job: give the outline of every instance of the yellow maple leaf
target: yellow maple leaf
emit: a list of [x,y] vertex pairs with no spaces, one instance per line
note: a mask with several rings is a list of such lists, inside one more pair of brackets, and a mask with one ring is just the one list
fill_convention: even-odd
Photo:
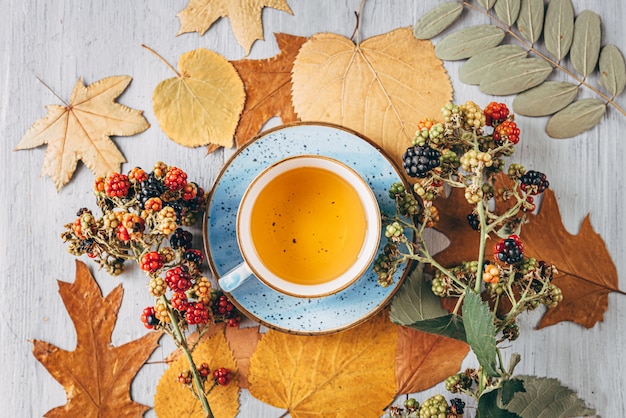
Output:
[[229,17],[232,29],[238,42],[245,49],[245,55],[249,54],[252,44],[259,39],[263,39],[262,12],[263,7],[270,7],[293,14],[285,0],[190,0],[185,8],[178,13],[181,26],[178,34],[189,32],[197,32],[202,36],[216,20],[222,17]]
[[48,112],[46,116],[36,121],[28,130],[14,150],[20,150],[33,148],[48,144],[42,167],[42,175],[49,175],[58,190],[69,182],[76,168],[77,163],[80,159],[96,176],[105,176],[112,172],[119,172],[121,164],[126,161],[123,155],[111,140],[110,136],[134,135],[147,129],[150,125],[139,110],[133,110],[114,101],[124,91],[131,81],[130,76],[113,76],[101,80],[87,86],[79,78],[72,92],[69,103],[62,105],[46,105]]
[[420,119],[426,117],[435,118],[440,116],[440,108],[452,99],[452,86],[441,61],[434,55],[434,47],[430,41],[420,41],[414,37],[410,28],[400,28],[385,34],[370,38],[357,45],[350,40],[339,35],[328,33],[314,35],[301,48],[296,58],[292,72],[294,109],[301,119],[307,121],[323,121],[337,124],[356,130],[379,144],[397,163],[410,144]]
[[[210,338],[199,343],[193,353],[193,360],[198,366],[204,362],[208,364],[211,370],[223,367],[230,369],[234,374],[233,381],[227,386],[216,385],[210,392],[207,397],[212,412],[215,417],[226,418],[237,416],[239,408],[239,388],[237,383],[236,364],[223,332],[218,332]],[[171,418],[190,417],[205,418],[206,414],[203,411],[200,401],[195,398],[189,389],[178,382],[177,377],[184,370],[189,370],[187,358],[181,355],[176,359],[164,373],[157,384],[154,409],[159,418]],[[210,388],[213,381],[209,380],[206,387]]]
[[354,328],[334,334],[319,336],[298,336],[272,331],[263,336],[251,359],[248,373],[249,389],[252,395],[264,402],[288,410],[292,417],[336,417],[381,416],[384,408],[392,402],[396,392],[395,357],[398,338],[397,326],[391,323],[385,312]]
[[162,130],[175,142],[188,147],[207,145],[211,143],[232,148],[234,135],[245,100],[245,93],[243,83],[233,65],[223,57],[215,52],[201,48],[183,54],[178,61],[179,72],[172,68],[178,76],[160,82],[155,89],[153,95],[153,109]]

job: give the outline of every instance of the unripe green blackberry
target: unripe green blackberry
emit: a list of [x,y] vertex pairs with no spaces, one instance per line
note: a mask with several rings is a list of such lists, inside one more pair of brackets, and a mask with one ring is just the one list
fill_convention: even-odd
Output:
[[405,188],[402,182],[394,182],[389,188],[388,193],[390,198],[395,200],[396,196],[404,193],[406,189]]
[[446,389],[452,393],[457,393],[462,390],[466,390],[470,388],[472,384],[471,379],[464,373],[459,373],[448,377],[445,381],[445,385]]
[[526,170],[524,166],[523,165],[514,163],[510,165],[507,172],[509,177],[513,180],[517,180],[521,178],[526,172]]
[[442,117],[445,122],[452,122],[453,119],[455,115],[459,115],[460,114],[460,110],[459,106],[453,103],[448,103],[442,107],[441,111]]
[[410,412],[412,412],[419,409],[420,406],[418,401],[414,398],[408,398],[404,403],[404,407]]
[[442,395],[438,394],[429,398],[420,406],[419,413],[419,418],[446,418],[448,408],[448,404],[445,398]]
[[441,297],[445,297],[447,294],[447,287],[445,283],[442,278],[434,278],[431,283],[431,289],[433,293],[437,296]]
[[508,324],[503,330],[503,336],[510,341],[512,341],[516,340],[519,336],[519,328],[517,324],[515,323],[511,323],[513,324]]
[[556,307],[563,299],[563,297],[561,289],[555,285],[551,283],[548,287],[546,296],[542,300],[543,304],[550,308]]

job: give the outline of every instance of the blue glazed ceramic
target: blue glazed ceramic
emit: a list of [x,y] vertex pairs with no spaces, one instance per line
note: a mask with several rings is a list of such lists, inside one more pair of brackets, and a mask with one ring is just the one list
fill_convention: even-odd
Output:
[[[220,277],[243,261],[237,242],[236,231],[236,217],[241,198],[250,182],[268,165],[290,156],[305,154],[325,155],[340,161],[355,169],[368,183],[376,196],[382,213],[395,213],[395,203],[388,195],[387,191],[390,185],[403,179],[396,166],[377,145],[354,132],[334,125],[304,122],[281,126],[265,132],[238,150],[223,168],[210,194],[204,227],[205,246],[210,266],[215,277]],[[405,270],[396,271],[393,284],[385,288],[377,285],[377,277],[370,266],[366,273],[351,286],[333,295],[316,298],[301,298],[284,295],[266,286],[259,280],[251,278],[228,294],[234,304],[247,316],[273,329],[291,333],[309,335],[330,333],[346,329],[364,321],[381,310],[396,292],[405,276]],[[380,252],[386,243],[383,226],[381,233]]]

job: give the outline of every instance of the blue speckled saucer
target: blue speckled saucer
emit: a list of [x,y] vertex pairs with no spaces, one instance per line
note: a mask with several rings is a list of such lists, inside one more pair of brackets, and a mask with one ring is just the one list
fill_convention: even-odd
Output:
[[[327,124],[297,123],[282,126],[266,131],[237,151],[224,167],[217,179],[209,198],[204,227],[204,238],[207,255],[211,269],[215,277],[219,277],[241,263],[243,259],[238,246],[235,229],[238,205],[248,185],[266,166],[292,155],[307,154],[324,155],[341,161],[355,169],[369,184],[377,198],[381,211],[392,214],[395,210],[395,204],[386,191],[393,182],[404,181],[397,168],[377,145],[354,132],[344,128]],[[300,298],[280,294],[252,277],[229,294],[233,302],[244,314],[271,328],[290,333],[310,335],[336,332],[359,324],[382,309],[398,289],[405,276],[405,270],[396,272],[393,285],[383,288],[377,284],[377,277],[370,266],[366,273],[351,286],[333,295],[317,298]],[[386,238],[382,235],[379,251],[385,246]]]

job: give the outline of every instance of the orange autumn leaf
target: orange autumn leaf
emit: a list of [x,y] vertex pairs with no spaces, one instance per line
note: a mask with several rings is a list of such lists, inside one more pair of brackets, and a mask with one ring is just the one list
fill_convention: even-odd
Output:
[[452,87],[442,61],[435,57],[433,43],[416,39],[410,28],[400,28],[387,33],[367,39],[357,45],[351,40],[336,34],[323,33],[312,36],[301,48],[296,58],[293,69],[293,105],[299,117],[306,121],[320,121],[338,124],[362,133],[380,145],[395,161],[399,161],[415,133],[419,120],[426,117],[435,118],[440,117],[440,108],[452,99]]
[[[272,117],[279,116],[284,124],[298,120],[291,102],[291,72],[294,59],[301,46],[308,38],[281,33],[275,34],[280,53],[271,58],[259,60],[240,60],[231,62],[238,72],[244,83],[246,92],[246,102],[235,135],[236,146],[240,147],[252,138],[257,135],[264,124]],[[209,148],[209,153],[218,148],[212,144]]]
[[[583,222],[579,233],[575,235],[569,233],[564,227],[554,192],[548,189],[544,193],[542,205],[537,215],[530,214],[528,218],[529,222],[522,226],[520,237],[524,244],[526,256],[545,261],[556,266],[558,271],[553,283],[562,289],[563,299],[557,307],[548,309],[540,321],[539,328],[555,324],[562,321],[572,321],[588,328],[601,321],[608,306],[608,294],[612,292],[625,293],[618,288],[618,277],[616,268],[603,240],[593,229],[587,216]],[[434,258],[443,265],[449,267],[464,261],[477,259],[479,234],[470,228],[466,218],[473,208],[465,201],[463,189],[454,189],[448,199],[440,199],[435,202],[441,218],[436,228],[450,239],[451,244]],[[496,242],[488,241],[487,246],[488,255]]]
[[451,375],[458,372],[464,359],[469,351],[469,345],[458,340],[423,332],[407,327],[399,327],[399,337],[396,358],[397,390],[399,394],[408,394],[425,390],[441,382]]
[[[231,370],[234,375],[233,380],[226,386],[216,385],[209,393],[207,397],[212,412],[215,417],[226,418],[235,417],[239,410],[239,388],[237,384],[238,374],[235,362],[223,332],[216,332],[214,335],[198,344],[192,354],[194,362],[198,365],[206,362],[211,370],[223,367]],[[194,397],[189,388],[178,382],[178,375],[184,370],[189,370],[189,364],[187,358],[181,355],[175,360],[163,374],[157,385],[154,410],[159,418],[194,418],[206,418],[199,400]],[[207,383],[207,389],[213,385],[210,379]]]
[[46,106],[48,112],[46,116],[36,121],[28,130],[14,150],[29,149],[48,144],[42,167],[42,174],[50,177],[58,190],[70,181],[80,159],[97,177],[120,171],[121,163],[127,161],[109,137],[134,135],[147,129],[150,125],[139,110],[132,109],[115,102],[132,80],[130,76],[112,76],[86,86],[80,78],[75,85],[68,103]]
[[96,416],[103,417],[141,417],[149,407],[132,401],[130,394],[130,386],[135,375],[158,345],[161,333],[152,332],[138,339],[120,346],[112,346],[111,337],[121,303],[123,290],[120,284],[103,299],[100,289],[84,263],[76,260],[76,277],[74,283],[58,282],[61,297],[76,329],[77,343],[74,351],[67,351],[44,341],[34,340],[33,354],[58,382],[64,387],[67,397],[67,404],[48,411],[45,416],[53,418],[58,417]]
[[247,56],[255,40],[263,39],[262,9],[266,7],[274,8],[288,13],[293,14],[285,0],[190,0],[184,9],[179,12],[180,26],[179,34],[190,32],[198,32],[201,36],[209,29],[214,22],[223,17],[228,17],[230,21],[232,30],[238,42],[244,49]]
[[603,316],[608,307],[608,294],[612,292],[625,293],[619,289],[617,270],[601,236],[594,231],[588,215],[584,218],[578,235],[570,234],[564,227],[554,192],[548,189],[544,193],[544,198],[539,213],[530,217],[530,223],[524,226],[520,237],[525,244],[526,255],[555,264],[559,273],[552,282],[562,290],[563,300],[554,308],[547,310],[540,322],[538,329],[564,321],[572,321],[588,328],[603,320]]
[[393,401],[396,392],[395,357],[398,338],[398,327],[390,322],[385,311],[355,328],[333,334],[318,336],[299,336],[273,331],[264,335],[250,361],[249,380],[249,389],[252,395],[263,402],[288,410],[292,417],[331,417],[382,416],[383,409]]

